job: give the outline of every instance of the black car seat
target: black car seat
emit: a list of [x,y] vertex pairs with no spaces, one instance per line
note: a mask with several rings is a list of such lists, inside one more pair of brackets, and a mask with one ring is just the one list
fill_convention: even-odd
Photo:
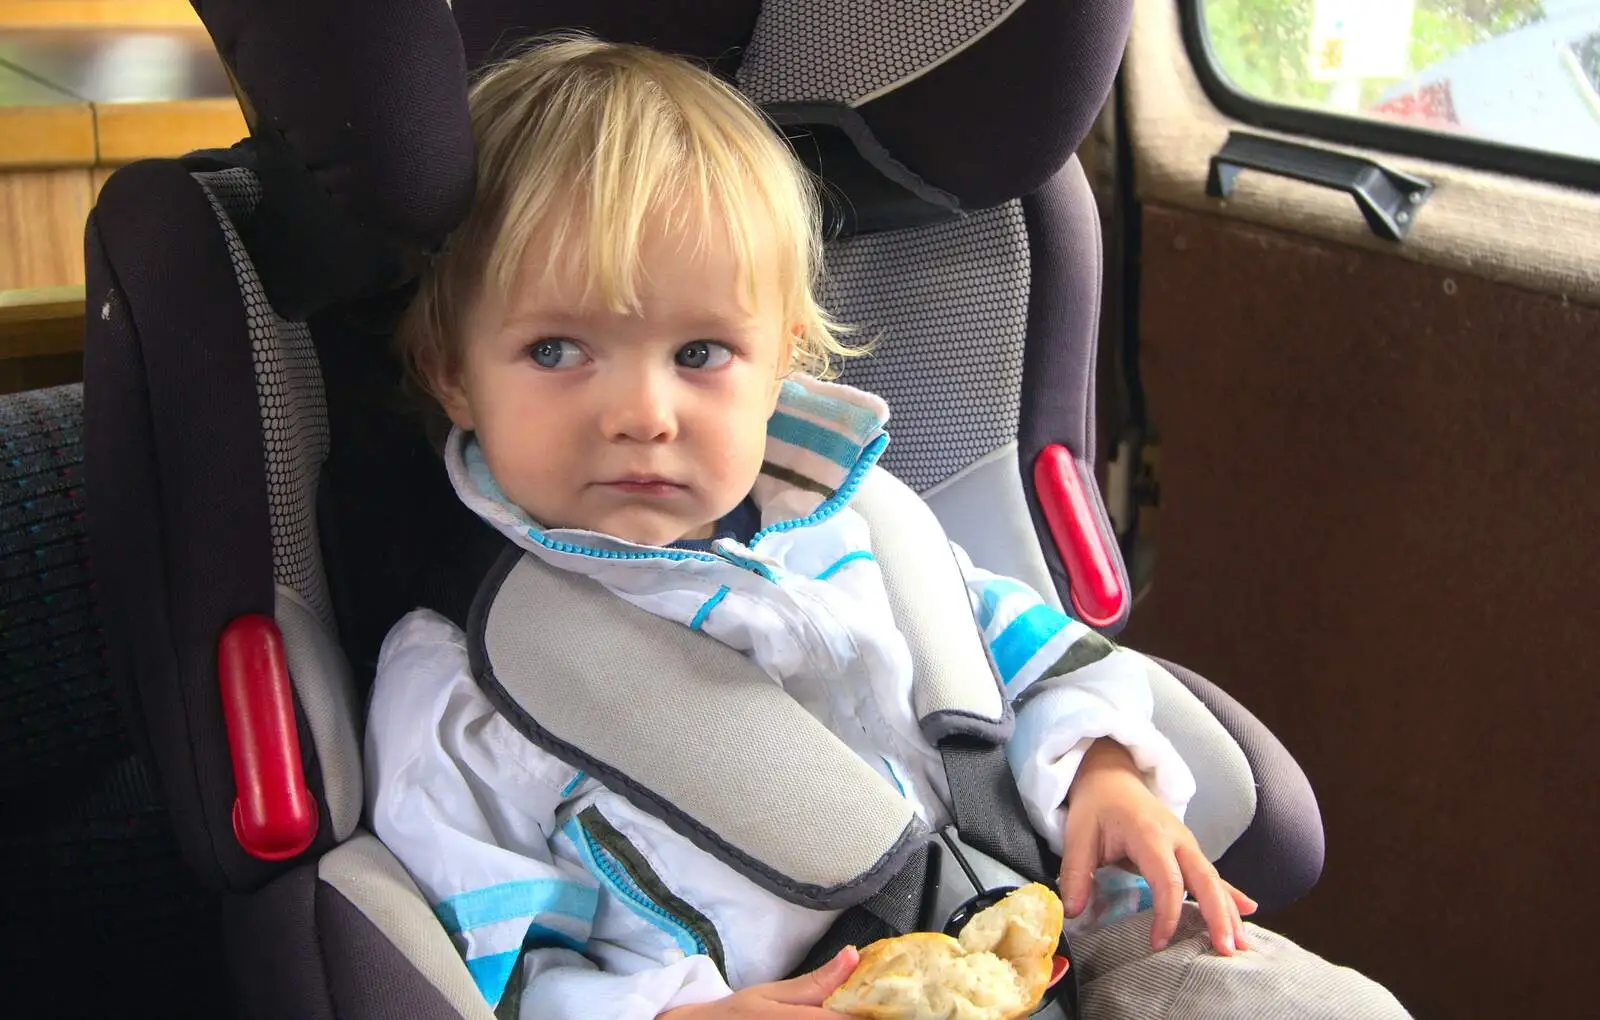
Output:
[[[1128,29],[1128,0],[590,2],[389,0],[242,2],[195,3],[239,89],[253,137],[233,149],[129,165],[109,179],[88,224],[84,415],[89,529],[111,676],[123,692],[188,866],[221,899],[225,949],[243,1013],[264,1018],[489,1016],[447,936],[396,860],[362,828],[360,725],[377,647],[388,626],[411,607],[459,605],[479,579],[461,570],[486,531],[455,499],[402,390],[387,339],[411,278],[464,212],[474,178],[464,99],[468,70],[525,37],[567,26],[703,58],[764,104],[834,191],[826,300],[843,318],[883,332],[880,351],[845,375],[891,400],[897,426],[887,465],[920,490],[979,562],[1030,581],[1109,632],[1129,611],[1128,583],[1093,478],[1093,386],[1100,280],[1098,219],[1074,150],[1107,95]],[[1203,784],[1190,818],[1224,874],[1272,908],[1303,895],[1321,870],[1321,824],[1305,777],[1268,731],[1217,688],[1175,666],[1180,683],[1157,692],[1160,706],[1198,698],[1234,739],[1196,731],[1182,747]],[[1245,789],[1249,803],[1208,804],[1211,789]]]

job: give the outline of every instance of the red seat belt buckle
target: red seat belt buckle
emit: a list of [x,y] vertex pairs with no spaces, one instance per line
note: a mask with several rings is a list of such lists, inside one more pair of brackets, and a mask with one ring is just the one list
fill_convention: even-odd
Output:
[[1041,451],[1034,464],[1035,490],[1049,530],[1069,578],[1071,603],[1078,618],[1092,627],[1107,627],[1126,615],[1128,596],[1100,528],[1098,517],[1086,491],[1073,454],[1062,444],[1052,444]]
[[218,645],[218,673],[237,795],[233,810],[233,829],[240,846],[250,855],[269,862],[290,859],[307,850],[319,830],[318,806],[305,781],[294,709],[294,698],[280,631],[271,617],[249,614],[234,620],[224,629]]

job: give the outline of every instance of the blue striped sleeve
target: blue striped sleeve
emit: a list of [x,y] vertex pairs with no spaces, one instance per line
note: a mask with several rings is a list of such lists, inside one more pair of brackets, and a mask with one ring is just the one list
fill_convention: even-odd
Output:
[[1079,621],[1046,602],[1025,584],[973,568],[963,559],[976,620],[988,645],[1008,698],[1014,699],[1040,679],[1064,676],[1107,655],[1115,646]]

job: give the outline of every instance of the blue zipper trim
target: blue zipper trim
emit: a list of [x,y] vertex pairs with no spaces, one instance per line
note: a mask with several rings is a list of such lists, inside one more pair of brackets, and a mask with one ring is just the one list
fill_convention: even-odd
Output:
[[889,773],[892,780],[903,798],[906,796],[906,792],[905,787],[893,763],[885,756],[880,755],[880,759],[884,764]]
[[856,550],[841,557],[816,576],[816,580],[822,581],[827,580],[835,575],[851,563],[862,560],[875,560],[873,553],[866,550]]
[[561,798],[568,798],[584,780],[587,774],[582,770],[578,770],[568,783],[564,786],[560,793]]
[[728,585],[723,585],[697,611],[690,624],[690,630],[699,631],[710,614],[724,599],[729,593],[730,589]]
[[771,569],[758,561],[746,558],[735,553],[729,552],[724,549],[719,551],[719,555],[728,562],[756,574],[769,581],[776,582],[776,578]]
[[710,955],[707,947],[678,919],[644,894],[604,848],[574,819],[570,819],[562,828],[583,857],[585,865],[633,912],[669,936],[685,955]]
[[685,550],[666,550],[642,552],[597,549],[551,539],[536,528],[529,528],[526,535],[529,539],[550,550],[563,553],[583,555],[605,560],[628,561],[663,559],[675,561],[690,560],[699,560],[707,562],[719,562],[719,556]]

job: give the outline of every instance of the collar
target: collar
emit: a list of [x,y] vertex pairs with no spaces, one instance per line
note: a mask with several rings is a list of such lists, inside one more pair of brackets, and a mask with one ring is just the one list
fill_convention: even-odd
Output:
[[[753,547],[765,534],[818,522],[849,502],[859,481],[878,459],[889,439],[884,427],[889,413],[883,399],[855,388],[796,375],[783,383],[776,409],[767,424],[767,440],[762,468],[750,495],[761,512],[762,527],[749,544]],[[474,435],[454,428],[446,442],[445,457],[449,477],[461,501],[521,547],[531,551],[585,554],[609,560],[649,558],[712,558],[711,554],[639,545],[582,529],[546,529],[508,499],[491,474]]]

